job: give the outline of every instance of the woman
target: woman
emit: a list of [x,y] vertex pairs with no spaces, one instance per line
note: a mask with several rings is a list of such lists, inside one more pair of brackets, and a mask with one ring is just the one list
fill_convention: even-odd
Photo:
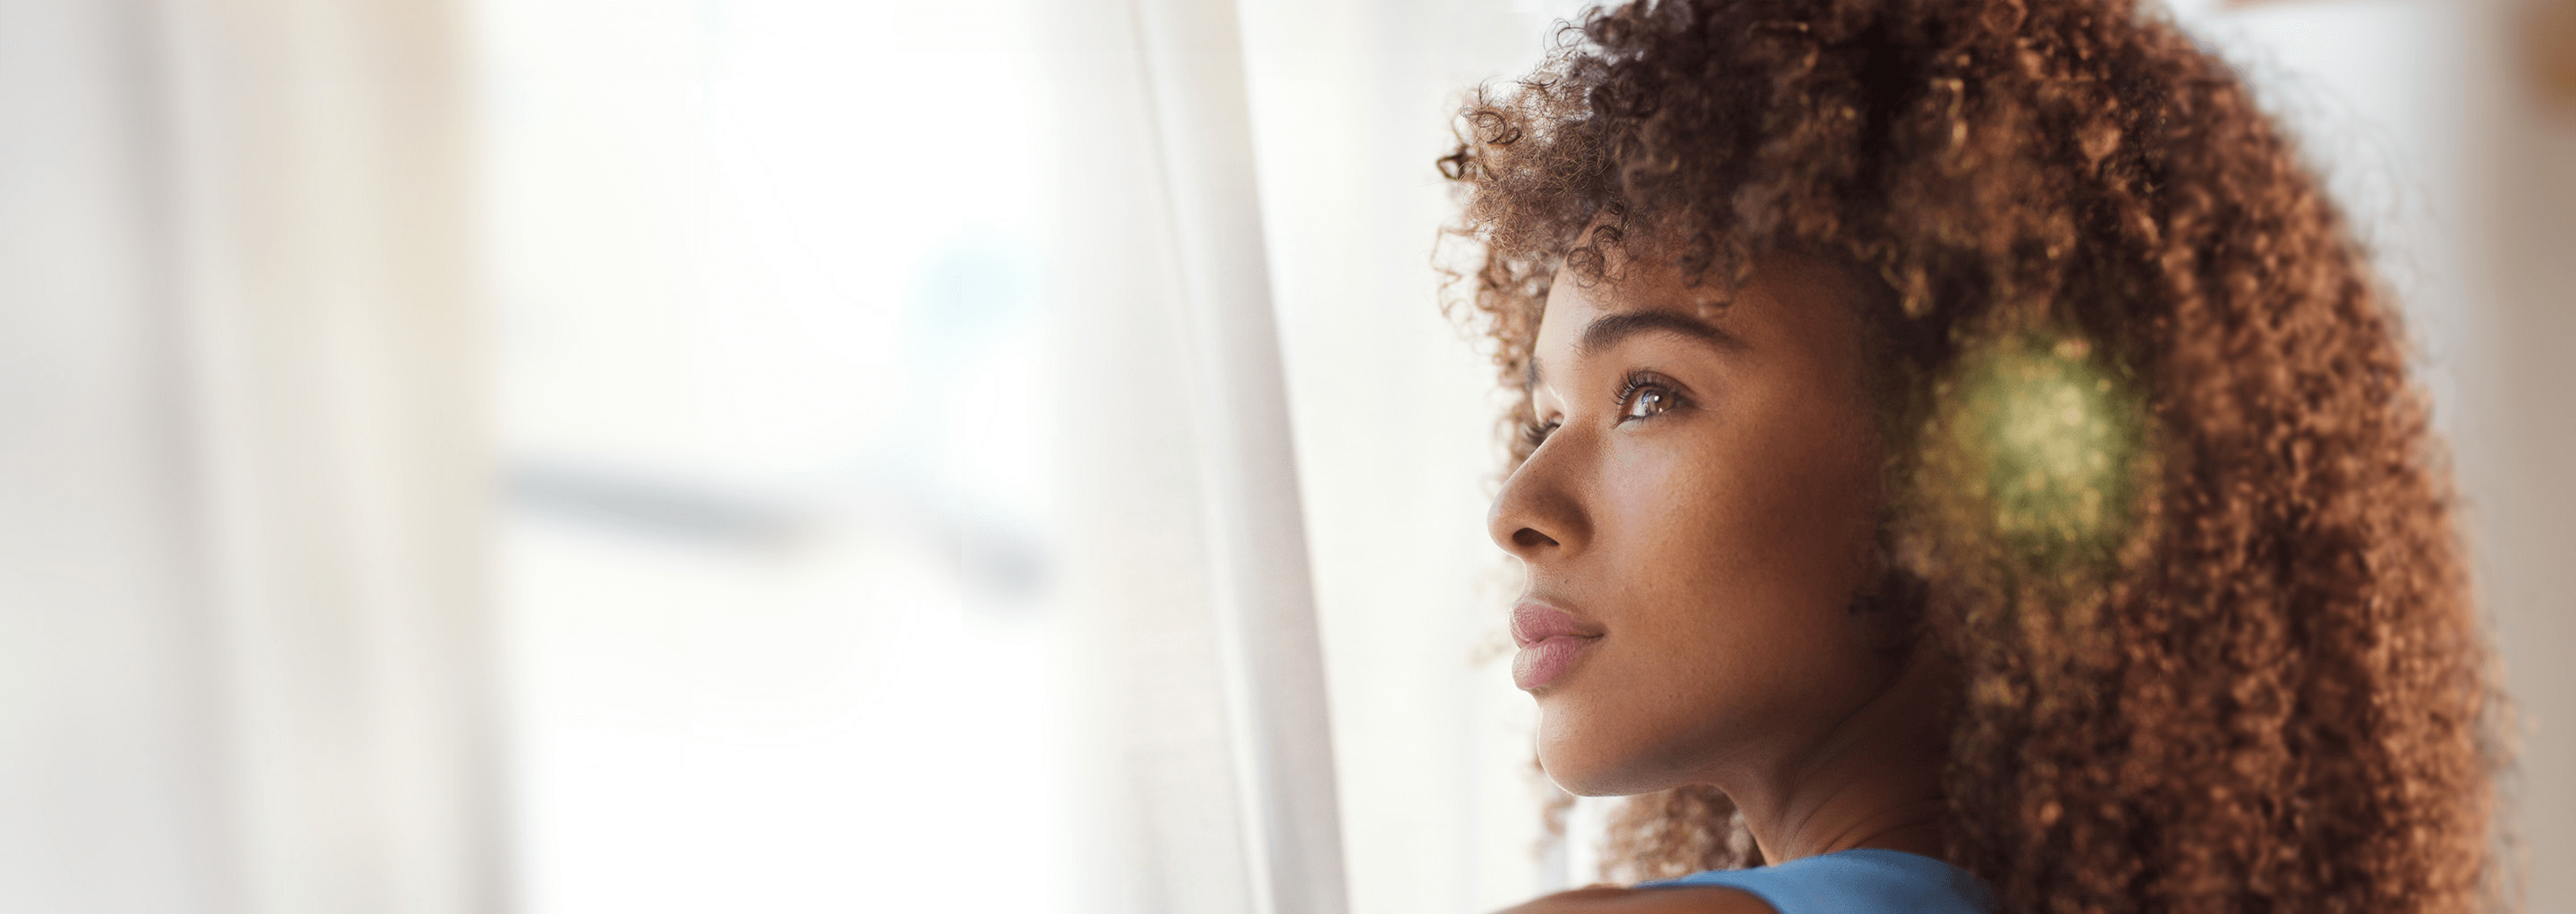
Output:
[[2124,2],[1712,0],[1636,3],[1590,14],[1537,74],[1471,102],[1446,173],[1463,184],[1465,233],[1482,248],[1471,296],[1524,432],[1490,519],[1494,539],[1526,566],[1514,676],[1541,707],[1540,764],[1572,793],[1631,796],[1609,846],[1622,874],[1670,882],[1560,893],[1520,911],[2455,911],[2498,902],[2489,833],[2492,685],[2451,520],[2451,497],[2391,306],[2337,212],[2233,74],[2160,17]]

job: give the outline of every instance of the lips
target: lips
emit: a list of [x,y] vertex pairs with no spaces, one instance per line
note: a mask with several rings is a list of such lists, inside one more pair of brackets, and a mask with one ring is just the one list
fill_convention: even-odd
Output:
[[1513,640],[1521,649],[1514,659],[1513,670],[1515,684],[1523,690],[1536,691],[1560,679],[1570,671],[1583,655],[1605,633],[1599,626],[1586,623],[1563,611],[1539,603],[1525,603],[1515,608],[1511,618]]

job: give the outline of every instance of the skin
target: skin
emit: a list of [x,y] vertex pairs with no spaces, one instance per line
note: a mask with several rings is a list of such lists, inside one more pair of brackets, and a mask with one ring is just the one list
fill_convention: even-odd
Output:
[[[1744,287],[1724,297],[1712,286],[1690,287],[1668,262],[1646,258],[1618,265],[1608,279],[1587,287],[1568,274],[1555,282],[1536,341],[1535,407],[1546,438],[1501,490],[1488,518],[1492,538],[1527,568],[1525,600],[1566,612],[1598,635],[1564,674],[1531,690],[1541,712],[1538,754],[1551,779],[1578,795],[1631,795],[1691,784],[1714,784],[1737,803],[1767,863],[1872,846],[1940,857],[1943,669],[1935,652],[1851,604],[1883,571],[1876,535],[1885,504],[1856,281],[1813,258],[1783,254],[1761,261]],[[1765,911],[1769,907],[1734,889],[1589,889],[1541,898],[1514,911]]]

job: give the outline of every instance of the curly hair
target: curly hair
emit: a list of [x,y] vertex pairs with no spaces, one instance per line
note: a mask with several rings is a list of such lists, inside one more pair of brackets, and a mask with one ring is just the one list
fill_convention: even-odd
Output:
[[[2154,456],[2103,575],[2033,580],[1895,505],[1888,534],[1921,596],[1916,630],[1948,654],[1960,675],[1945,784],[1950,858],[1991,882],[2007,911],[2452,911],[2503,903],[2489,834],[2500,697],[2470,595],[2444,458],[2408,369],[2402,325],[2344,218],[2235,74],[2165,19],[2126,0],[1642,0],[1566,23],[1546,63],[1516,84],[1478,90],[1460,116],[1458,149],[1439,163],[1464,200],[1457,226],[1482,259],[1454,285],[1449,305],[1490,338],[1515,427],[1534,418],[1525,382],[1542,307],[1558,274],[1599,282],[1625,255],[1670,258],[1695,283],[1738,284],[1765,251],[1819,252],[1884,281],[1881,345],[1903,392],[1885,404],[1898,429],[1919,428],[1929,393],[1978,336],[2006,327],[2060,326],[2088,341],[2140,389]],[[1631,800],[1613,826],[1608,855],[1630,877],[1754,863],[1739,815],[1715,788],[1687,787]],[[1891,448],[1891,474],[1915,472],[1920,445]]]

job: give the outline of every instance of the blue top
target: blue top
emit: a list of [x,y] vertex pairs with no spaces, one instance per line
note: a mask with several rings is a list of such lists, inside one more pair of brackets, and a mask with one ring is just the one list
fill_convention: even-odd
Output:
[[1863,848],[1799,859],[1780,864],[1740,870],[1707,871],[1671,880],[1643,883],[1639,887],[1717,886],[1735,888],[1760,898],[1781,914],[1988,914],[1995,909],[1987,886],[1973,874],[1938,859],[1900,851]]

